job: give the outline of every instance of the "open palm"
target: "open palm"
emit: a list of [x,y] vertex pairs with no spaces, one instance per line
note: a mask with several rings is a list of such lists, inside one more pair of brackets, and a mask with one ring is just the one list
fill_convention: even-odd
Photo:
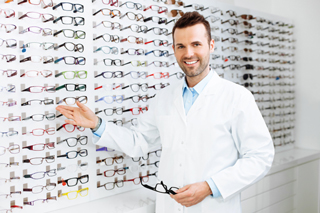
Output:
[[58,111],[66,117],[68,118],[65,122],[70,124],[75,125],[81,126],[87,128],[95,128],[98,122],[98,118],[93,111],[83,104],[78,101],[76,103],[78,107],[63,106],[61,105],[55,108]]

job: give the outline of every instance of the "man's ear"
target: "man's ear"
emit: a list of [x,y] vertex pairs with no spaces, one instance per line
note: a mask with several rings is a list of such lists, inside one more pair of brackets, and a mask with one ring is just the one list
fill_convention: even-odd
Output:
[[174,52],[175,51],[174,46],[174,44],[172,44],[172,48]]
[[213,38],[210,42],[210,46],[209,44],[210,48],[210,53],[213,53],[214,51],[214,47],[215,43]]

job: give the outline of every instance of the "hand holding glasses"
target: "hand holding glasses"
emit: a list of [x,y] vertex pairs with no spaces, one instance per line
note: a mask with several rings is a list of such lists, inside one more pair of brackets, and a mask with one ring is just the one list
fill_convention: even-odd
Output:
[[174,195],[176,194],[175,190],[176,191],[180,189],[176,187],[170,187],[168,190],[168,188],[163,182],[162,180],[160,183],[158,183],[153,187],[146,184],[143,184],[142,176],[141,178],[140,176],[141,181],[141,185],[144,187],[157,192],[165,194],[169,194],[170,196],[170,194]]

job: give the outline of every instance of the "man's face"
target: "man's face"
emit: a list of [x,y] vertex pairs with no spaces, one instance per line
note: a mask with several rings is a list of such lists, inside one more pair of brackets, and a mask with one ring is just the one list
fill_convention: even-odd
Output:
[[193,77],[198,76],[206,70],[210,71],[208,66],[210,57],[210,53],[214,51],[214,42],[212,39],[208,45],[208,39],[206,30],[204,24],[197,24],[190,27],[180,29],[176,28],[174,35],[174,43],[173,48],[176,59],[180,67],[186,75],[188,77]]

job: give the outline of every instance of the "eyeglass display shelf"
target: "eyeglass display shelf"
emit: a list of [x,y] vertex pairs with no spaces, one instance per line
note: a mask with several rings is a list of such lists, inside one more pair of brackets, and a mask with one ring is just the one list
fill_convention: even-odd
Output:
[[73,206],[53,211],[47,212],[48,213],[63,213],[78,212],[103,213],[107,212],[122,213],[150,213],[155,211],[155,205],[156,193],[150,190],[143,188],[135,190],[107,197],[99,199]]
[[[156,193],[150,190],[142,188],[140,189],[131,191],[113,196],[108,197],[96,200],[79,205],[53,211],[47,213],[61,213],[80,212],[103,213],[107,207],[108,212],[115,212],[138,213],[153,213],[155,208],[155,202]],[[320,150],[312,150],[297,148],[292,149],[276,153],[273,163],[272,167],[267,175],[270,175],[294,167],[298,166],[305,163],[316,160],[320,158]]]

